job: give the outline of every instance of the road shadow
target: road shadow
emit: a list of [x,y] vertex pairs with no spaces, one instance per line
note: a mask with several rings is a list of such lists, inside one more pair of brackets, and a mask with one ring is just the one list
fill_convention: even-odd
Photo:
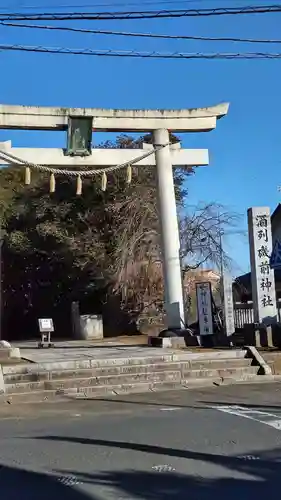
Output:
[[[168,457],[174,457],[192,460],[197,460],[223,466],[229,469],[245,472],[251,472],[258,467],[260,472],[263,470],[269,474],[281,473],[281,448],[268,451],[256,452],[253,454],[259,458],[253,461],[247,461],[239,456],[231,456],[192,451],[193,450],[178,449],[143,443],[136,443],[121,441],[116,441],[101,439],[61,436],[48,435],[50,436],[38,436],[35,439],[59,442],[67,442],[101,447],[116,448],[124,450],[136,451],[140,452]],[[250,456],[250,452],[247,454]]]
[[[144,395],[140,395],[138,400],[137,395],[121,396],[109,396],[97,398],[88,398],[90,397],[81,398],[81,400],[105,402],[108,403],[120,403],[126,405],[134,405],[145,406],[201,410],[213,410],[213,406],[236,406],[263,411],[268,411],[281,410],[281,405],[268,403],[249,403],[245,402],[245,398],[238,393],[239,386],[223,386],[217,387],[203,387],[188,391],[183,390],[179,391],[166,391],[155,393],[154,398],[151,392]],[[246,400],[250,397],[252,402],[256,395],[251,393],[246,393]],[[174,395],[179,396],[179,404],[174,399]],[[187,403],[183,403],[183,398],[187,398]],[[220,391],[224,392],[219,400]],[[256,398],[260,399],[260,392]],[[227,389],[228,394],[224,395]],[[277,395],[281,394],[281,389]],[[273,389],[271,384],[270,389]]]
[[[0,469],[0,478],[1,500],[106,500],[110,498],[123,498],[145,500],[218,500],[260,500],[277,497],[280,484],[280,463],[276,463],[276,452],[280,458],[280,450],[274,450],[257,461],[246,461],[236,457],[226,457],[214,455],[189,452],[187,453],[195,459],[203,458],[211,463],[218,463],[231,470],[233,476],[244,473],[243,477],[215,477],[201,477],[190,474],[180,474],[175,471],[170,472],[160,468],[156,471],[124,470],[86,473],[75,471],[62,472],[58,471],[56,476],[26,470],[3,465]],[[58,481],[63,475],[66,479],[71,478],[92,489],[94,493],[86,494],[73,485],[64,484]],[[111,491],[110,496],[106,491],[106,487]],[[245,477],[246,472],[249,476]]]
[[[46,473],[40,473],[4,465],[0,465],[0,494],[1,500],[85,500],[100,500],[100,497],[89,496],[76,488],[70,484],[69,485],[61,483],[58,476],[50,475]],[[79,481],[76,477],[75,481]]]
[[[119,403],[131,405],[148,406],[152,407],[173,408],[186,409],[188,408],[198,410],[207,409],[211,409],[209,405],[198,404],[197,406],[193,405],[185,405],[173,403],[173,404],[168,401],[168,399],[163,401],[158,402],[154,401],[140,401],[142,400],[136,401],[129,399],[131,398],[125,399],[121,398],[121,399],[117,396],[112,396],[107,398],[91,398],[87,397],[83,398],[79,398],[79,401],[87,401],[108,403],[112,403],[114,404]],[[147,396],[151,395],[146,393],[146,397]],[[158,395],[159,398],[159,392]]]
[[[276,496],[277,481],[273,483],[270,478],[260,481],[260,477],[247,479],[226,477],[216,478],[202,478],[186,474],[178,474],[174,472],[149,472],[129,470],[125,471],[116,471],[88,474],[80,474],[75,471],[75,475],[85,483],[104,488],[114,489],[115,494],[112,498],[116,498],[147,500],[245,500],[263,500],[265,495],[270,498],[275,493]],[[105,499],[110,498],[105,495]]]
[[[167,472],[163,466],[156,471],[138,471],[134,470],[98,472],[88,473],[73,471],[66,472],[76,477],[85,484],[89,484],[103,488],[107,487],[119,494],[121,499],[126,494],[124,498],[148,500],[223,500],[261,500],[265,498],[275,498],[281,482],[281,448],[271,450],[250,452],[246,455],[240,456],[231,456],[181,449],[170,448],[156,445],[98,439],[50,436],[36,438],[50,441],[75,443],[112,449],[119,449],[160,456],[159,463],[166,464],[172,464]],[[177,462],[168,458],[177,458],[186,459],[186,474],[180,474],[172,468]],[[198,476],[197,472],[190,474],[190,465],[187,460],[202,462],[198,471],[206,471],[206,477]],[[218,473],[210,465],[218,466]],[[192,464],[192,470],[197,471],[196,465]],[[209,473],[212,477],[207,477]]]

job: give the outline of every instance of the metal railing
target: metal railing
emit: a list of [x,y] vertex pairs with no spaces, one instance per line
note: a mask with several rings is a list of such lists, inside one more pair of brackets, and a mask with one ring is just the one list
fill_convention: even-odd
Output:
[[[252,301],[248,301],[247,303],[236,302],[234,305],[234,319],[235,327],[238,328],[243,328],[244,324],[249,324],[254,322],[254,318],[253,303]],[[281,322],[281,299],[277,299],[277,314],[278,322]]]

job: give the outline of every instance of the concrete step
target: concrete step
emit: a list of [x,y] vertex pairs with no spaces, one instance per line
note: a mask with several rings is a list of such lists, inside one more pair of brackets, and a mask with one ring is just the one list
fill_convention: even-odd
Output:
[[227,359],[228,358],[222,359],[199,359],[191,360],[190,365],[192,369],[217,368],[226,368],[230,366],[240,367],[244,367],[251,366],[252,364],[252,360],[253,359],[244,357],[245,358],[239,358],[235,359],[231,358]]
[[248,352],[244,349],[232,349],[218,350],[214,349],[209,351],[207,350],[201,349],[199,350],[192,351],[190,358],[195,360],[196,359],[200,360],[202,359],[207,361],[208,360],[221,360],[238,359],[245,358]]
[[[146,392],[174,390],[178,390],[187,388],[177,382],[155,383],[148,382],[144,383],[116,385],[111,385],[86,387],[82,387],[78,390],[76,389],[38,391],[9,394],[0,396],[0,402],[4,403],[8,402],[12,404],[20,404],[41,402],[64,401],[74,399],[83,399],[115,396],[125,394],[138,394]],[[193,386],[197,386],[196,382]]]
[[209,361],[212,360],[237,360],[245,357],[247,351],[241,350],[209,351],[197,351],[193,352],[182,350],[167,352],[153,356],[144,356],[144,355],[128,357],[95,359],[65,360],[40,363],[32,363],[17,365],[15,366],[11,365],[2,367],[4,375],[21,374],[29,374],[38,373],[38,371],[46,372],[47,371],[60,371],[71,370],[76,371],[80,370],[104,368],[108,367],[121,366],[155,365],[165,363],[180,363],[184,362],[188,363],[192,361],[199,360]]
[[77,378],[76,379],[54,380],[35,382],[30,382],[14,384],[8,384],[6,387],[6,393],[13,393],[33,391],[44,390],[58,390],[76,388],[79,390],[80,387],[87,387],[103,385],[113,385],[132,384],[146,382],[151,382],[169,381],[171,380],[180,382],[181,378],[181,371],[171,371],[167,369],[166,371],[155,373],[146,373],[130,374],[128,375],[124,374],[112,376],[104,376],[85,378],[81,379]]
[[111,376],[107,375],[97,376],[91,376],[84,378],[71,378],[46,380],[42,380],[34,382],[22,382],[6,384],[6,394],[13,394],[40,391],[75,389],[79,390],[80,387],[106,386],[146,383],[155,383],[174,382],[181,383],[181,381],[187,379],[216,378],[226,378],[228,377],[239,378],[244,374],[256,375],[258,368],[249,366],[245,367],[231,367],[220,369],[215,369],[193,370],[187,369],[171,370],[169,366],[166,366],[166,370],[151,372],[149,371],[145,372],[141,371],[137,373],[124,373]]
[[257,375],[259,367],[254,366],[240,367],[229,366],[228,368],[211,369],[207,369],[184,371],[182,373],[182,377],[187,379],[192,378],[196,378],[198,379],[210,377],[211,378],[215,377],[216,378],[222,378],[233,377],[238,378],[244,374]]
[[121,365],[117,365],[98,368],[71,370],[41,370],[29,373],[10,373],[4,374],[4,380],[6,384],[25,382],[32,382],[54,380],[59,380],[96,377],[108,376],[109,377],[123,374],[130,375],[141,373],[156,373],[168,370],[190,371],[192,369],[200,370],[209,369],[227,369],[232,366],[239,367],[247,367],[251,365],[252,359],[240,358],[242,359],[216,360],[195,360],[191,362],[172,362],[149,364]]
[[224,350],[226,351],[200,351],[191,352],[179,351],[148,357],[142,356],[138,357],[94,359],[59,361],[49,363],[31,364],[12,366],[3,366],[3,371],[6,393],[0,397],[0,401],[7,401],[19,403],[42,401],[47,401],[55,399],[95,397],[118,394],[209,386],[215,384],[219,385],[259,379],[258,372],[258,366],[252,366],[252,359],[246,358],[246,351],[242,350],[238,351]]
[[221,378],[210,378],[210,377],[198,379],[191,379],[184,380],[180,383],[174,381],[168,382],[151,382],[130,384],[97,386],[85,387],[80,387],[79,391],[75,388],[64,390],[51,390],[17,393],[0,396],[0,403],[20,404],[41,402],[64,401],[74,399],[93,399],[101,397],[108,397],[127,394],[176,390],[192,389],[204,387],[210,387],[216,385],[226,385],[243,383],[248,382],[262,382],[264,377],[251,374],[247,374],[239,378],[235,379],[232,377],[225,378],[222,382]]
[[60,371],[71,370],[75,371],[80,370],[95,369],[118,366],[140,366],[148,364],[154,365],[169,362],[174,362],[189,361],[189,354],[180,352],[176,356],[171,353],[154,356],[153,357],[149,356],[131,357],[117,358],[87,359],[54,361],[39,363],[32,363],[13,366],[11,365],[2,367],[4,375],[13,374],[31,374],[40,371],[44,372],[49,371]]
[[132,375],[140,373],[153,373],[162,372],[168,370],[180,370],[183,368],[190,369],[190,363],[160,363],[158,364],[151,364],[125,365],[117,365],[94,369],[76,370],[52,371],[39,371],[34,373],[20,374],[10,374],[4,375],[4,379],[5,383],[26,382],[53,380],[59,380],[96,377],[109,376],[115,376],[124,374],[128,375]]
[[169,380],[160,381],[154,380],[150,382],[131,384],[130,383],[119,385],[121,384],[94,386],[77,387],[77,393],[75,390],[65,391],[65,393],[72,397],[83,398],[84,396],[99,397],[100,391],[116,395],[126,393],[136,393],[146,391],[160,391],[158,390],[167,391],[173,389],[184,389],[217,385],[235,383],[237,382],[248,381],[259,378],[259,377],[255,372],[243,373],[242,372],[235,377],[229,375],[222,379],[223,378],[215,376],[199,377],[201,378],[192,377],[178,381],[176,380]]

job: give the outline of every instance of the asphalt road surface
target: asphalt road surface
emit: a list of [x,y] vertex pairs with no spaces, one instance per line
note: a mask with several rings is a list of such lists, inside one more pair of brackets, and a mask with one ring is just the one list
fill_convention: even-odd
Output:
[[200,390],[126,396],[113,399],[80,401],[61,404],[51,404],[16,407],[8,406],[0,409],[0,500],[120,500],[211,500],[215,499],[232,500],[272,499],[280,497],[281,470],[281,383],[267,384],[240,385]]

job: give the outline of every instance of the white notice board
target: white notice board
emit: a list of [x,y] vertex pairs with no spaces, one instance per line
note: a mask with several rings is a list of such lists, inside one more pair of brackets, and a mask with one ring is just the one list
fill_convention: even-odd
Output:
[[38,321],[39,325],[39,329],[41,333],[48,332],[52,332],[54,331],[53,320],[50,318],[39,318]]

